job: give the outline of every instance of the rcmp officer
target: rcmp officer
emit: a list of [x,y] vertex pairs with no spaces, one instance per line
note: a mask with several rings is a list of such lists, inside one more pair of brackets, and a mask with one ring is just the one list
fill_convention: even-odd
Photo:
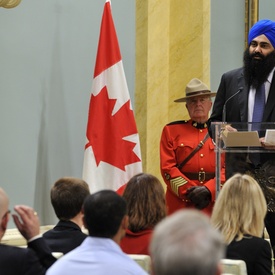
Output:
[[[208,115],[212,105],[211,97],[215,96],[216,93],[210,91],[206,85],[198,79],[194,78],[187,84],[185,97],[175,100],[175,102],[186,102],[186,107],[189,113],[190,119],[186,121],[177,121],[167,124],[163,129],[160,144],[160,163],[162,176],[167,186],[166,197],[169,215],[170,214],[181,208],[194,208],[201,209],[205,212],[210,215],[214,204],[216,184],[215,181],[215,154],[213,140],[209,138],[207,126]],[[222,178],[224,180],[224,171],[221,172]]]

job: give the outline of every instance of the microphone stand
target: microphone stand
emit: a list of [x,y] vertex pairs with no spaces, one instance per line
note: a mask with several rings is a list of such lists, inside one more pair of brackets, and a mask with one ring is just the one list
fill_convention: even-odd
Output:
[[228,102],[243,90],[243,87],[240,87],[237,92],[230,96],[225,102],[223,106],[222,117],[222,122],[225,123],[226,121],[226,107]]

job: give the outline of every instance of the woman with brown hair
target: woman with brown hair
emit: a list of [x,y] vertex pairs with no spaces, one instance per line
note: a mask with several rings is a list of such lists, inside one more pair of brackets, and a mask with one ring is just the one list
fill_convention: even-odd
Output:
[[123,194],[128,206],[129,224],[126,235],[121,242],[121,247],[124,252],[130,254],[149,254],[148,248],[153,230],[156,224],[166,216],[166,210],[165,195],[163,187],[158,178],[150,174],[141,173],[132,177],[127,184]]

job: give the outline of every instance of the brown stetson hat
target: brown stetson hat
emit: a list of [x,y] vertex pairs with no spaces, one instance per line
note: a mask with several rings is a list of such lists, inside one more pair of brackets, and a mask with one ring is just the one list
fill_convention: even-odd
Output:
[[173,101],[176,102],[186,102],[187,99],[199,96],[208,96],[212,97],[216,95],[216,92],[211,92],[205,84],[200,80],[196,78],[193,78],[187,85],[185,90],[186,94],[186,97],[180,98]]

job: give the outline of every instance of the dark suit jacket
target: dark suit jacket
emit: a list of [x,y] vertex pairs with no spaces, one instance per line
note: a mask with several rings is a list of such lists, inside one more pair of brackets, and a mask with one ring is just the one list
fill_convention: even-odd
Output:
[[[234,122],[248,122],[248,102],[249,86],[245,82],[243,72],[243,68],[239,68],[223,74],[217,93],[209,121],[209,131],[212,138],[214,135],[211,128],[211,122],[219,121],[223,121],[223,115],[224,105],[226,105],[225,122],[230,123],[234,128]],[[227,155],[226,160],[226,179],[237,172],[244,173],[249,170],[253,170],[246,161],[246,154],[231,154],[233,153]],[[274,74],[264,112],[263,118],[263,122],[275,122],[275,85]],[[258,161],[262,164],[268,160],[275,158],[274,154],[270,153],[261,153]]]
[[87,236],[86,234],[82,232],[80,227],[76,224],[70,221],[59,221],[56,226],[52,229],[48,231],[43,234],[43,237],[50,248],[52,252],[61,252],[65,254],[70,251],[79,246]]
[[269,243],[265,240],[261,238],[246,235],[242,240],[238,241],[234,241],[229,244],[227,248],[226,254],[226,258],[231,259],[235,259],[244,260],[246,263],[248,275],[270,275],[272,274],[271,270],[272,266],[271,253],[271,248]]
[[[223,107],[227,99],[231,96],[233,97],[226,103],[226,122],[247,122],[248,118],[248,102],[249,86],[244,82],[243,68],[239,68],[223,74],[220,85],[218,89],[214,104],[212,113],[209,120],[212,121],[222,121]],[[269,94],[265,108],[263,118],[263,122],[275,122],[275,85],[274,74],[272,81],[270,89]],[[240,91],[237,95],[233,96],[239,89]]]
[[23,248],[1,244],[0,245],[0,275],[36,275],[45,274],[46,270],[57,260],[51,255],[51,252],[45,243],[42,237],[29,243],[28,248]]

